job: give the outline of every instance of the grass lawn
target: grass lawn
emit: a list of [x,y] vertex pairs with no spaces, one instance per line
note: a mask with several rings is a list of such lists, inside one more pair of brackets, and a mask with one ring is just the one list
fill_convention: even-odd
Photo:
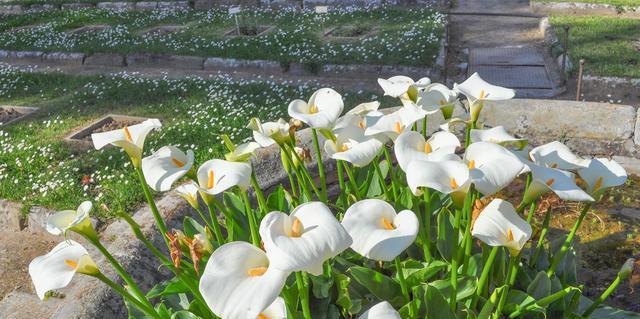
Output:
[[614,17],[601,17],[589,16],[585,17],[567,16],[554,16],[549,19],[556,29],[556,34],[562,34],[562,25],[571,25],[570,36],[570,56],[575,64],[583,57],[586,61],[585,69],[588,74],[606,76],[616,76],[640,78],[640,20],[634,19],[626,19]]
[[554,2],[575,2],[586,3],[603,4],[607,4],[619,6],[640,6],[640,0],[534,0],[536,1],[545,3]]
[[[57,209],[74,208],[83,200],[93,200],[99,214],[105,216],[132,209],[144,199],[127,156],[118,149],[80,151],[62,140],[70,132],[110,113],[160,118],[163,124],[162,130],[150,134],[145,147],[145,156],[164,145],[175,145],[184,150],[194,149],[197,164],[221,156],[225,153],[219,134],[228,133],[238,144],[250,136],[250,130],[245,128],[250,117],[272,120],[286,116],[286,108],[291,99],[306,98],[317,88],[285,86],[272,83],[232,82],[222,78],[214,80],[156,80],[139,78],[125,73],[110,77],[78,77],[56,74],[43,75],[24,72],[0,63],[0,105],[29,105],[43,108],[36,115],[29,119],[0,128],[0,198],[20,201],[28,205],[41,205]],[[343,93],[346,107],[353,107],[356,102],[369,101],[373,98],[370,93],[354,94]],[[92,183],[83,186],[82,179],[91,176]]]
[[[302,13],[284,9],[244,10],[240,18],[248,29],[263,25],[275,26],[270,31],[258,36],[226,37],[225,33],[235,29],[234,19],[224,10],[198,11],[191,10],[138,12],[119,12],[91,9],[75,11],[59,11],[7,17],[0,21],[0,49],[86,52],[116,52],[123,53],[140,52],[271,60],[283,63],[296,62],[311,64],[333,63],[344,64],[388,64],[430,66],[436,61],[444,28],[445,15],[428,9],[378,8],[380,9],[342,10],[320,16],[310,12]],[[331,39],[323,36],[324,32],[335,26],[356,26],[355,30],[366,33],[361,38]],[[144,30],[157,25],[181,25],[187,27],[175,33],[163,34],[140,34]],[[66,31],[87,25],[108,25],[112,28],[92,33],[70,34]],[[26,26],[36,27],[19,29]]]

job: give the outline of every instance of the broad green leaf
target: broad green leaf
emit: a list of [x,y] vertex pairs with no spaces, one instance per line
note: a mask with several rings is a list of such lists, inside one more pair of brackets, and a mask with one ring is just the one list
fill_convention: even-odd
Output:
[[550,295],[551,291],[551,281],[544,271],[539,271],[535,278],[527,288],[527,293],[535,299],[538,300]]
[[333,273],[334,280],[338,291],[338,297],[336,300],[336,304],[342,308],[342,313],[343,317],[350,317],[351,314],[359,313],[361,309],[362,305],[362,301],[359,299],[351,299],[351,292],[349,288],[351,282],[351,278],[345,275],[338,271],[334,270]]
[[[510,313],[516,310],[518,310],[526,306],[535,304],[536,299],[524,292],[519,290],[511,289],[508,293],[507,301],[504,307],[504,313]],[[544,308],[536,306],[531,311],[544,312]]]
[[185,310],[182,310],[175,313],[171,316],[171,319],[197,319],[201,317],[199,317],[190,312]]
[[195,234],[205,233],[204,227],[202,225],[192,218],[188,216],[187,216],[183,218],[183,223],[184,231],[185,235],[190,238],[193,238]]
[[438,221],[437,223],[438,227],[437,246],[438,250],[443,258],[448,261],[451,261],[451,258],[454,244],[458,244],[453,242],[453,233],[454,231],[453,224],[451,221],[451,215],[448,210],[441,210],[438,216]]
[[[471,296],[475,294],[477,283],[477,277],[461,277],[456,279],[458,284],[456,294],[456,298],[458,301],[462,301]],[[451,281],[448,279],[444,279],[431,282],[430,285],[438,289],[445,298],[449,300],[451,293]]]
[[405,276],[406,281],[408,286],[411,287],[421,284],[430,279],[439,272],[446,269],[447,265],[444,261],[435,260],[430,263],[419,263],[419,267],[414,268],[405,264],[403,273]]
[[177,278],[173,278],[173,279],[161,282],[152,288],[147,294],[147,298],[156,298],[158,297],[172,294],[185,293],[189,292],[188,288],[183,281],[178,280]]
[[449,303],[445,299],[438,288],[430,285],[425,285],[425,294],[426,318],[429,319],[457,319],[455,315],[451,310]]
[[[618,319],[640,319],[640,313],[636,313],[622,310],[604,305],[601,304],[592,314],[589,318],[597,319],[595,318]],[[578,315],[581,315],[593,302],[589,299],[585,297],[581,297],[579,304],[579,311]]]
[[349,268],[349,272],[355,281],[369,290],[373,295],[382,300],[386,300],[396,308],[400,307],[407,302],[403,297],[400,285],[396,281],[389,277],[371,269],[364,267],[357,266]]
[[284,186],[280,185],[267,197],[267,205],[270,211],[275,211],[288,212],[288,203],[286,197]]
[[319,299],[325,298],[329,297],[330,290],[333,285],[333,278],[328,278],[322,275],[318,276],[309,275],[312,285],[312,292],[315,297]]

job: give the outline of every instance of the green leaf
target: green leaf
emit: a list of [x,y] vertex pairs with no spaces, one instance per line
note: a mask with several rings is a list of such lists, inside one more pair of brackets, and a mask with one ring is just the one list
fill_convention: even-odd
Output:
[[333,281],[332,278],[328,278],[322,275],[320,276],[316,276],[310,275],[309,277],[311,281],[312,285],[312,292],[315,297],[319,299],[325,298],[329,297],[330,290],[333,285]]
[[351,278],[334,269],[333,274],[334,279],[338,292],[338,297],[335,303],[342,308],[342,313],[343,317],[351,317],[351,314],[354,314],[360,312],[362,305],[361,300],[357,299],[351,299],[351,292],[349,288],[351,282]]
[[413,208],[413,204],[414,196],[410,189],[408,187],[404,187],[406,188],[403,188],[400,194],[396,203],[396,208],[398,211],[402,210],[407,209],[411,210]]
[[442,261],[436,260],[429,263],[418,263],[419,266],[415,268],[405,262],[403,274],[405,275],[405,279],[408,287],[412,287],[423,283],[429,280],[435,275],[447,267],[447,263]]
[[399,311],[401,318],[410,318],[410,310],[412,306],[416,308],[414,309],[419,309],[421,305],[421,300],[419,299],[413,299],[413,300],[403,306],[399,309]]
[[[517,310],[521,309],[526,306],[535,304],[536,299],[524,292],[519,290],[511,289],[508,293],[507,301],[504,307],[504,313],[510,313]],[[537,312],[545,312],[544,308],[538,306],[534,306],[531,310]]]
[[449,303],[445,299],[438,288],[430,285],[425,285],[425,295],[426,317],[428,319],[457,319],[455,315],[451,310]]
[[180,310],[172,315],[171,318],[172,319],[197,319],[201,317],[199,317],[188,311],[184,310]]
[[[466,276],[457,278],[457,282],[458,284],[456,294],[456,298],[458,301],[462,301],[471,296],[475,294],[477,283],[477,278]],[[451,293],[451,281],[448,279],[432,281],[428,284],[438,289],[443,296],[446,296],[447,300],[449,300]]]
[[369,290],[373,295],[382,300],[386,300],[396,308],[400,307],[407,302],[403,297],[400,285],[396,281],[391,278],[371,269],[364,267],[356,266],[350,268],[348,271],[352,276],[355,281]]
[[188,287],[181,281],[174,277],[170,280],[164,281],[160,283],[155,286],[145,295],[149,298],[155,298],[168,295],[174,294],[185,293],[189,292]]
[[437,246],[438,250],[443,258],[448,261],[451,261],[454,243],[453,242],[453,233],[454,231],[453,224],[451,221],[451,215],[447,209],[439,211],[441,212],[438,215],[438,221],[437,223],[438,227]]
[[[601,304],[592,314],[590,318],[623,319],[640,319],[640,313],[636,313],[622,310],[604,305]],[[579,314],[582,314],[593,302],[587,298],[582,296],[579,303]]]
[[279,185],[267,198],[267,205],[270,211],[275,211],[288,212],[288,203],[285,190],[283,186]]
[[192,238],[197,234],[205,233],[204,227],[201,225],[194,219],[188,216],[184,217],[183,222],[184,232],[187,237]]
[[527,289],[527,294],[531,296],[536,300],[541,299],[551,294],[551,281],[544,271],[540,271],[536,276]]

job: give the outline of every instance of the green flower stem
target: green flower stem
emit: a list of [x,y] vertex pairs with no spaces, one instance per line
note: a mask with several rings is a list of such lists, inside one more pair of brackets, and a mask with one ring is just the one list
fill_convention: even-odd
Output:
[[389,167],[389,172],[392,185],[394,200],[395,201],[397,201],[397,197],[399,193],[399,189],[397,183],[396,176],[393,169],[393,165],[390,154],[386,146],[387,145],[383,145],[383,151],[387,162]]
[[85,237],[88,241],[92,243],[107,259],[111,264],[116,272],[126,283],[129,288],[138,300],[146,306],[153,308],[151,304],[140,289],[137,284],[133,279],[113,256],[102,244],[98,239],[93,239],[89,237]]
[[209,205],[207,205],[211,221],[211,223],[216,241],[221,245],[225,243],[225,240],[221,231],[221,230],[217,216],[212,206],[212,205],[207,204]]
[[386,180],[381,171],[378,160],[377,159],[372,162],[372,167],[373,165],[376,174],[377,174],[380,184],[380,185],[383,190],[385,194],[386,201],[390,201],[394,199],[391,194],[389,189],[386,184]]
[[422,121],[422,134],[425,139],[426,139],[428,133],[427,128],[427,116],[425,116]]
[[545,238],[549,228],[551,212],[551,209],[548,209],[546,213],[542,228],[536,247],[533,255],[530,261],[530,265],[535,265],[540,252],[543,248]]
[[453,249],[451,261],[451,272],[450,277],[451,291],[450,304],[452,312],[456,314],[457,302],[457,286],[458,264],[458,260],[457,256],[458,252],[459,231],[462,211],[456,208],[455,214],[455,218],[453,234],[452,242],[453,244]]
[[465,208],[465,214],[467,222],[465,229],[464,240],[463,239],[464,251],[463,268],[462,273],[466,273],[471,255],[472,248],[473,244],[471,233],[472,221],[472,213],[475,201],[478,196],[479,198],[479,193],[471,189],[471,195],[470,200],[466,203]]
[[142,168],[138,166],[136,169],[137,174],[146,199],[153,214],[155,221],[168,249],[169,249],[169,244],[168,240],[166,236],[167,232],[167,228],[165,223],[160,214],[150,191],[146,182]]
[[358,199],[359,201],[361,197],[359,193],[359,189],[356,180],[352,171],[348,163],[343,161],[340,161],[344,167],[345,172],[346,170],[347,175],[357,201]]
[[586,318],[589,318],[590,316],[603,301],[609,297],[611,293],[613,293],[622,280],[619,274],[616,278],[604,292],[599,296],[583,314],[582,316]]
[[204,222],[210,229],[213,229],[213,227],[210,220],[204,214],[202,210],[198,207],[194,207],[194,208],[200,217]]
[[[476,295],[479,297],[483,295],[485,290],[485,286],[487,285],[488,279],[492,269],[493,269],[493,264],[495,260],[497,254],[501,246],[492,247],[488,257],[485,263],[484,263],[481,275],[479,279],[476,291]],[[477,301],[477,297],[474,301],[474,305]]]
[[122,218],[129,224],[137,239],[143,242],[146,247],[156,256],[160,259],[163,264],[168,267],[173,268],[173,263],[154,246],[144,235],[141,230],[139,225],[135,221],[132,217],[125,213],[118,215]]
[[530,224],[534,214],[537,208],[538,200],[534,201],[530,204],[530,208],[529,212],[527,216],[527,223],[529,223]]
[[476,129],[477,127],[477,119],[476,121],[472,121],[471,123],[467,125],[465,135],[465,148],[469,146],[471,144],[470,137],[470,133],[472,129]]
[[[154,318],[161,319],[161,317],[156,311],[150,304],[146,304],[137,299],[130,294],[122,287],[118,285],[112,281],[103,274],[99,272],[100,273],[91,276],[98,279],[107,285],[118,293],[124,298],[148,315]],[[148,300],[145,297],[144,300]]]
[[587,203],[582,210],[577,220],[569,234],[558,252],[554,255],[552,260],[551,265],[547,271],[548,277],[552,277],[555,272],[555,270],[558,265],[560,261],[564,256],[572,243],[576,233],[584,219],[587,213],[591,207],[591,203]]
[[295,274],[296,278],[296,282],[299,293],[299,297],[301,305],[303,311],[303,315],[305,319],[311,319],[311,315],[309,301],[309,293],[308,286],[304,279],[305,279],[302,272],[296,272]]
[[264,194],[258,182],[257,177],[255,171],[252,166],[251,184],[253,188],[261,210],[262,214],[265,215],[268,213],[268,208]]
[[[410,303],[411,301],[411,297],[409,293],[409,287],[408,287],[403,273],[403,269],[400,258],[398,255],[395,259],[395,265],[398,278],[401,288],[402,293],[407,302]],[[415,309],[413,304],[410,304],[409,311],[409,316],[410,318],[414,318],[415,314]]]
[[529,311],[533,310],[537,307],[544,307],[557,300],[563,297],[569,293],[573,291],[579,291],[579,289],[574,287],[568,287],[548,296],[541,299],[535,302],[532,302],[525,306],[520,307],[509,315],[509,318],[516,318]]
[[260,248],[260,238],[258,232],[258,225],[253,211],[251,207],[249,198],[246,191],[241,190],[243,200],[245,204],[245,212],[248,218],[252,243],[256,247]]
[[346,192],[346,186],[343,177],[344,176],[343,172],[343,168],[341,163],[342,162],[338,160],[336,163],[338,179],[340,190],[340,197],[342,197]]
[[315,128],[312,128],[313,142],[316,155],[317,164],[319,177],[320,177],[322,201],[325,202],[327,201],[327,189],[326,180],[323,163],[322,159],[322,155],[319,143],[317,132]]
[[510,256],[510,262],[509,267],[506,278],[507,280],[505,288],[500,297],[496,310],[494,314],[494,319],[499,319],[502,313],[502,311],[506,302],[508,294],[510,288],[514,283],[517,276],[519,259],[520,259],[519,255],[517,256]]
[[291,193],[294,198],[298,197],[296,186],[296,184],[293,176],[290,171],[287,171],[287,173],[289,180],[291,191]]
[[284,153],[287,154],[288,160],[291,162],[293,167],[297,166],[293,164],[293,159],[291,158],[291,154],[294,155],[299,164],[296,170],[301,173],[300,176],[302,176],[306,179],[316,195],[322,201],[322,197],[320,192],[317,188],[314,181],[309,172],[303,161],[295,150],[293,146],[287,144],[283,144],[285,148],[289,152],[285,151]]
[[425,257],[425,262],[431,262],[433,258],[431,252],[431,244],[430,246],[431,238],[430,234],[431,228],[431,202],[430,191],[426,186],[423,190],[424,206],[425,210],[424,217],[424,226],[425,236],[424,240],[423,249]]

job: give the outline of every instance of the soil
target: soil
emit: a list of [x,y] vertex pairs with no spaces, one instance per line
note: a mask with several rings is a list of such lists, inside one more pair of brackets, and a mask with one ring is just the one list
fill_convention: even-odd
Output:
[[95,133],[99,133],[111,131],[123,128],[129,126],[135,125],[140,123],[140,121],[130,120],[112,120],[99,127],[98,127],[82,138],[82,140],[87,141],[91,141],[91,134]]
[[28,266],[32,259],[45,253],[55,246],[57,239],[47,234],[37,234],[26,231],[16,232],[0,231],[0,277],[4,280],[0,280],[0,300],[13,291],[18,291],[30,293],[35,293],[28,272]]
[[[271,28],[268,26],[240,26],[239,29],[240,33],[239,36],[256,36],[261,34]],[[234,28],[235,29],[231,30],[224,35],[228,36],[238,36],[238,30]]]
[[6,123],[9,121],[21,116],[23,114],[19,112],[12,108],[0,108],[0,124]]
[[340,26],[331,31],[327,36],[334,37],[351,37],[355,38],[360,37],[367,34],[371,31],[371,28],[367,26]]

